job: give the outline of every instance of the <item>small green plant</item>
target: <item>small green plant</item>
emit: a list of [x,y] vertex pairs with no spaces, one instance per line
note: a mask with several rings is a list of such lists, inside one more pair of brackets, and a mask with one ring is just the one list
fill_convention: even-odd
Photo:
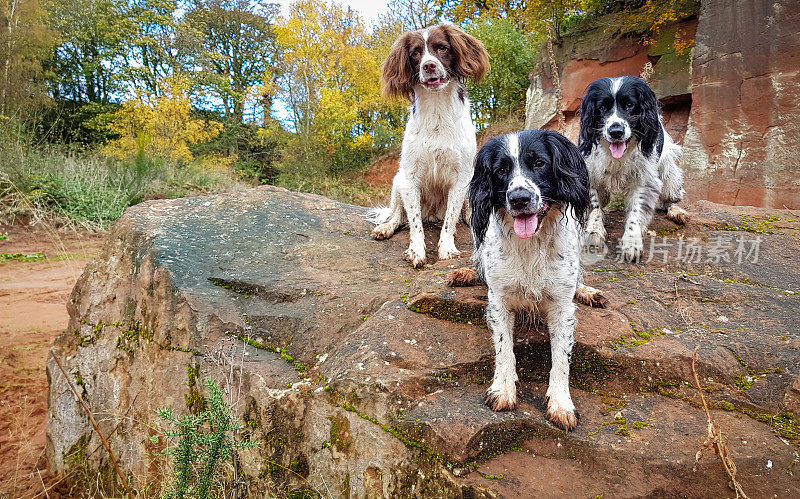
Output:
[[44,259],[44,255],[39,252],[38,253],[28,254],[17,253],[13,254],[5,253],[0,253],[0,263],[8,260],[13,260],[21,262],[29,262],[36,261]]
[[[210,497],[218,464],[231,455],[234,450],[240,448],[252,448],[261,444],[247,439],[237,441],[234,436],[237,431],[245,428],[235,420],[231,405],[223,401],[222,391],[214,380],[210,378],[205,381],[210,394],[204,411],[194,415],[175,416],[171,408],[163,408],[157,411],[161,419],[173,425],[173,430],[165,432],[162,436],[168,439],[177,439],[177,445],[167,448],[163,453],[172,457],[174,468],[173,481],[164,496],[168,498],[197,498],[204,499]],[[157,441],[159,437],[155,436],[152,440]]]

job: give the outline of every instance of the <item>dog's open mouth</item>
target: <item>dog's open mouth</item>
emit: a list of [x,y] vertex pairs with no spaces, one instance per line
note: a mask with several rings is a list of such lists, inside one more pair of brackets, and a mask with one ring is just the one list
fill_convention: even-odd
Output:
[[628,141],[612,141],[614,142],[609,142],[609,146],[612,156],[616,159],[621,158],[625,151],[627,147]]
[[432,78],[425,81],[424,84],[427,88],[435,89],[443,86],[448,83],[449,80],[445,77],[435,77],[437,78]]
[[545,204],[538,212],[531,214],[521,214],[514,216],[514,231],[517,236],[522,239],[527,239],[531,237],[539,230],[541,221],[546,215],[550,205]]

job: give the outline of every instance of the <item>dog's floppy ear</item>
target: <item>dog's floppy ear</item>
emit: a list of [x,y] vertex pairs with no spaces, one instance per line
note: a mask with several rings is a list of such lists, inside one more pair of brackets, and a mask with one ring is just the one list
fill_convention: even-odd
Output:
[[597,127],[595,123],[595,99],[591,96],[589,92],[591,84],[583,98],[579,113],[580,118],[579,149],[582,154],[588,156],[592,148],[597,142]]
[[565,137],[553,131],[544,131],[547,135],[547,141],[553,162],[553,168],[557,186],[556,199],[564,201],[566,210],[571,208],[576,219],[583,223],[587,214],[590,200],[589,195],[589,182],[588,173],[585,162],[577,147]]
[[647,157],[651,155],[658,139],[661,129],[658,113],[659,107],[659,102],[655,94],[645,81],[639,79],[636,85],[639,101],[642,111],[636,125],[641,135],[640,140],[643,154]]
[[409,41],[412,33],[405,33],[397,39],[392,46],[389,54],[383,63],[382,70],[381,87],[383,96],[388,99],[399,98],[405,98],[412,102],[414,87],[414,71],[412,62],[409,53]]
[[483,146],[476,156],[474,166],[474,172],[469,187],[469,201],[471,212],[470,224],[476,249],[480,247],[483,243],[493,209],[492,162],[492,147],[488,144]]
[[440,26],[447,36],[450,42],[452,51],[456,58],[454,68],[455,72],[461,77],[468,78],[472,78],[479,83],[490,69],[489,57],[482,43],[474,37],[465,33],[460,29],[454,26],[444,24]]

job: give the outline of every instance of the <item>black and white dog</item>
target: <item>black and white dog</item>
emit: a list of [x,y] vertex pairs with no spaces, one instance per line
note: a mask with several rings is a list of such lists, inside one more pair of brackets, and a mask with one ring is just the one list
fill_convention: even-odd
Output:
[[485,144],[476,157],[475,172],[470,184],[469,197],[477,273],[488,285],[487,321],[490,326],[496,354],[494,378],[485,395],[485,403],[494,411],[514,409],[517,402],[517,378],[513,331],[516,312],[537,312],[546,318],[551,341],[552,363],[548,391],[547,418],[562,429],[571,430],[576,426],[578,417],[569,392],[569,366],[576,320],[573,296],[586,303],[598,303],[602,298],[598,290],[583,285],[580,261],[582,242],[581,224],[589,205],[589,181],[585,163],[578,150],[568,139],[552,131],[530,130],[497,137]]
[[587,245],[594,247],[604,247],[606,234],[602,209],[609,201],[611,194],[624,193],[627,211],[624,231],[620,244],[621,254],[626,261],[639,261],[643,247],[642,237],[648,226],[656,208],[666,210],[668,218],[679,224],[685,224],[689,218],[688,213],[676,205],[684,197],[683,174],[677,163],[682,151],[665,130],[660,116],[658,100],[645,81],[637,77],[600,78],[589,85],[580,109],[580,126],[579,149],[586,161],[591,185],[591,210],[586,227]]
[[410,230],[410,244],[403,257],[414,267],[421,267],[427,262],[422,220],[439,220],[443,223],[438,244],[438,258],[445,259],[458,257],[460,253],[454,242],[455,229],[464,207],[467,188],[472,177],[474,157],[477,149],[475,131],[464,84],[467,77],[479,82],[489,69],[488,55],[480,41],[451,24],[442,24],[419,30],[405,33],[396,40],[383,65],[382,88],[385,96],[407,98],[412,104],[403,138],[398,172],[393,180],[390,206],[370,210],[366,219],[376,224],[371,236],[379,240],[391,237],[399,226],[407,220]]

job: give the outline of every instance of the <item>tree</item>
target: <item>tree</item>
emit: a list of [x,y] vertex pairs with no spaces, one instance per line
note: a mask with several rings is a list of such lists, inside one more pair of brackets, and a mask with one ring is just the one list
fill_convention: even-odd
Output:
[[404,30],[415,30],[424,28],[429,26],[435,24],[442,14],[441,2],[437,0],[390,0],[387,5],[388,17],[401,23]]
[[46,7],[50,15],[51,27],[59,32],[59,41],[52,54],[49,64],[52,78],[50,91],[56,100],[71,100],[81,102],[108,103],[123,91],[123,83],[120,77],[126,68],[125,59],[134,31],[133,23],[126,13],[126,0],[75,0],[68,2],[57,0],[48,0]]
[[279,82],[282,100],[287,103],[295,132],[294,141],[286,148],[285,163],[310,167],[318,163],[326,164],[328,172],[340,172],[364,165],[377,147],[396,140],[397,117],[402,115],[402,106],[382,102],[379,88],[381,55],[367,46],[369,38],[360,17],[352,10],[335,3],[329,6],[318,0],[299,0],[290,7],[289,17],[277,26],[278,41],[284,48],[283,73]]
[[210,140],[218,135],[222,127],[220,122],[203,120],[192,117],[187,83],[175,77],[159,83],[162,90],[160,96],[145,90],[136,91],[136,98],[123,102],[121,109],[114,113],[109,127],[119,138],[108,143],[103,149],[104,154],[122,159],[131,159],[143,154],[149,157],[166,159],[176,162],[188,162],[194,158],[188,145]]
[[469,33],[483,42],[492,62],[491,70],[480,84],[469,81],[468,86],[470,98],[473,102],[473,113],[479,126],[499,120],[524,109],[525,92],[529,83],[528,75],[533,63],[534,48],[530,36],[515,28],[514,23],[508,19],[482,19],[468,28]]
[[46,27],[47,15],[37,0],[0,0],[0,116],[19,115],[29,114],[36,107],[46,101],[43,82],[43,72],[42,61],[54,44],[54,33]]
[[279,52],[273,25],[279,11],[277,4],[246,0],[195,0],[185,17],[186,38],[194,41],[195,76],[199,85],[210,90],[214,98],[220,100],[226,116],[237,124],[242,122],[247,101],[268,109],[271,107],[276,75],[274,69],[279,59]]
[[528,34],[534,35],[537,40],[541,41],[547,36],[548,26],[553,26],[553,36],[558,37],[561,24],[571,15],[585,12],[589,10],[595,10],[602,0],[457,0],[437,0],[442,11],[456,22],[469,24],[478,22],[480,18],[491,19],[508,19],[514,22],[518,29]]
[[177,0],[129,0],[125,12],[132,29],[128,50],[123,53],[125,61],[125,78],[133,88],[145,89],[156,94],[160,93],[158,83],[166,78],[174,76],[181,71],[186,63],[185,53],[181,49],[177,35],[178,22],[176,18]]

